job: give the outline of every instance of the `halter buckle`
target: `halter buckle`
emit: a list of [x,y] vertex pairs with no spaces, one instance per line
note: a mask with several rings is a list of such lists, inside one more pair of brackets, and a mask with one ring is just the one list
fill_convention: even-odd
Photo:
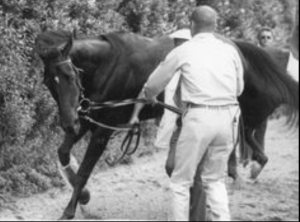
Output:
[[77,110],[78,112],[85,113],[89,113],[91,109],[91,101],[89,99],[85,98],[83,99],[79,102],[79,106]]

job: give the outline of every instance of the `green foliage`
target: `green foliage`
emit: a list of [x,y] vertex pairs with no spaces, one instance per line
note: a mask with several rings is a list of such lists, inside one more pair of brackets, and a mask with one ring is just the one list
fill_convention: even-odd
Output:
[[[43,67],[33,48],[34,40],[38,33],[46,29],[62,29],[71,31],[76,28],[77,32],[90,35],[97,35],[116,30],[130,30],[151,37],[168,34],[176,29],[189,26],[188,17],[196,4],[209,4],[216,8],[220,14],[220,27],[219,32],[232,37],[255,41],[256,31],[260,26],[269,25],[276,31],[279,43],[284,45],[290,31],[295,5],[293,1],[275,0],[271,1],[255,0],[204,0],[200,1],[190,0],[96,0],[94,5],[91,0],[0,0],[0,125],[0,207],[3,197],[9,194],[25,195],[42,191],[54,186],[61,186],[62,182],[57,172],[57,156],[56,151],[62,138],[62,132],[58,125],[58,118],[56,105],[49,93],[43,85]],[[151,122],[144,126],[142,147],[137,156],[152,152],[152,144],[155,133],[155,128]],[[103,158],[119,156],[120,152],[117,148],[122,138],[118,138],[110,147]],[[85,140],[76,146],[75,154],[81,158],[84,152]],[[104,168],[106,164],[102,161],[99,168]],[[125,161],[130,163],[130,159]]]

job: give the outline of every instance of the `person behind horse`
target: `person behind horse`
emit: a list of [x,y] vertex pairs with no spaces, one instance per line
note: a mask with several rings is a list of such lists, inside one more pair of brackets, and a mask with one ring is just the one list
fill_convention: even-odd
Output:
[[195,9],[191,17],[191,27],[193,39],[170,52],[165,60],[149,78],[143,90],[143,95],[147,100],[155,102],[157,95],[161,93],[176,72],[180,71],[181,85],[181,98],[187,109],[182,119],[182,127],[176,149],[175,162],[175,167],[171,177],[170,187],[171,193],[171,202],[169,220],[174,221],[189,221],[190,189],[192,187],[198,166],[202,166],[201,177],[207,198],[207,204],[210,209],[212,220],[217,221],[230,221],[229,205],[225,182],[227,163],[235,142],[240,111],[237,98],[242,92],[244,88],[243,73],[243,65],[237,49],[227,41],[214,34],[217,26],[217,12],[209,6],[200,6]]
[[[173,132],[176,127],[176,120],[179,116],[171,111],[165,110],[162,118],[160,122],[160,126],[157,133],[156,138],[154,145],[159,148],[169,149],[170,148],[172,144],[176,143],[176,138],[173,139],[173,142],[169,140],[171,140]],[[177,73],[173,78],[165,89],[164,94],[164,102],[172,106],[178,106],[178,104],[175,104],[173,98],[175,94],[178,87],[179,77],[179,73]],[[189,29],[181,29],[176,31],[169,36],[170,37],[174,40],[174,44],[176,48],[177,47],[189,40],[191,39],[191,33]],[[167,171],[169,171],[166,166],[166,170],[169,175],[171,174]]]
[[259,31],[257,36],[258,44],[259,46],[263,48],[265,47],[269,47],[273,45],[274,43],[274,35],[272,29],[268,27],[262,27]]

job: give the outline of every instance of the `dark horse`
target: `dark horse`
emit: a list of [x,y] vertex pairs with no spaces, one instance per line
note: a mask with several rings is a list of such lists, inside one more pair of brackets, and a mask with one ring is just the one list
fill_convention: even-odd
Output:
[[[90,198],[89,193],[85,186],[96,163],[104,151],[113,131],[93,124],[81,118],[77,112],[82,98],[87,98],[92,101],[99,102],[136,98],[148,77],[159,63],[174,46],[173,41],[166,37],[154,40],[130,33],[111,33],[98,37],[90,38],[86,37],[74,39],[69,33],[61,31],[48,31],[40,34],[36,40],[37,51],[44,63],[44,83],[48,88],[58,105],[62,127],[66,132],[64,142],[58,150],[59,159],[65,174],[74,189],[72,197],[61,219],[72,219],[75,215],[77,204],[87,204]],[[285,103],[290,107],[289,122],[298,124],[299,95],[297,83],[287,75],[285,70],[278,66],[269,54],[254,45],[242,42],[235,42],[247,64],[245,68],[245,90],[240,99],[245,127],[252,129],[260,125],[280,104]],[[94,120],[112,126],[128,123],[134,106],[130,105],[112,109],[108,108],[92,112],[88,115]],[[74,144],[89,131],[93,132],[83,160],[77,172],[70,165],[70,152]],[[163,108],[159,106],[153,106],[147,105],[142,111],[140,115],[141,120],[158,117],[163,114]],[[260,159],[260,152],[256,157]]]

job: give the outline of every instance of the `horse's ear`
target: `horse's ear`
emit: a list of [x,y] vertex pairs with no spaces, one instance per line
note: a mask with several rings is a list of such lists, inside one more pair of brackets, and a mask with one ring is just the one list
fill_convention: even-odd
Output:
[[61,51],[63,56],[67,56],[69,55],[73,45],[73,35],[70,35],[70,37],[68,41],[62,49]]

